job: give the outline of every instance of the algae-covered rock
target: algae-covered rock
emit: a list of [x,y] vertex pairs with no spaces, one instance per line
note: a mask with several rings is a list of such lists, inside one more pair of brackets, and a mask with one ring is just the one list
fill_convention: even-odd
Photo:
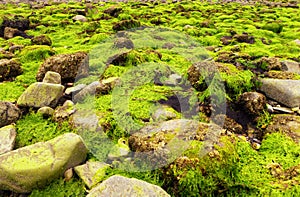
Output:
[[13,104],[9,102],[1,101],[0,102],[0,127],[2,127],[10,124],[16,122],[19,118],[21,114],[21,111]]
[[63,122],[63,121],[68,119],[75,111],[74,103],[72,101],[68,100],[62,105],[64,106],[57,107],[57,108],[54,112],[53,117],[54,121],[59,122]]
[[54,111],[55,110],[50,107],[44,106],[46,107],[42,107],[38,109],[37,113],[40,113],[42,116],[47,118],[52,116],[54,112]]
[[75,52],[77,53],[69,54],[62,54],[53,56],[45,60],[43,64],[40,67],[36,76],[37,81],[42,81],[47,71],[51,71],[56,72],[60,74],[63,82],[74,82],[74,81],[76,77],[80,77],[87,76],[88,74],[88,68],[89,70],[88,62],[87,53],[83,52]]
[[34,45],[46,45],[51,46],[52,44],[52,42],[49,36],[45,35],[40,35],[35,37],[34,36],[31,40],[31,43]]
[[298,107],[300,103],[300,81],[298,80],[291,80],[271,79],[262,79],[260,80],[262,84],[260,90],[266,94],[266,96],[279,102],[287,106],[288,107]]
[[14,147],[16,135],[17,135],[15,126],[11,125],[10,125],[0,128],[0,155],[7,152],[11,151]]
[[25,91],[19,98],[17,102],[18,106],[27,107],[31,107],[38,108],[42,107],[47,106],[54,108],[57,104],[58,101],[63,94],[64,86],[58,84],[54,84],[37,82],[28,87]]
[[48,183],[57,178],[62,176],[66,170],[82,163],[86,158],[87,152],[88,152],[80,136],[72,133],[68,133],[45,142],[41,142],[9,152],[0,156],[0,190],[9,190],[21,193],[27,193],[36,188],[42,188]]
[[139,21],[135,20],[123,20],[114,24],[113,29],[114,31],[118,31],[130,29],[139,27],[141,25]]
[[3,81],[7,80],[11,80],[15,78],[17,76],[23,73],[22,72],[21,64],[15,60],[3,59],[1,60],[0,61],[0,82]]
[[103,162],[86,162],[86,164],[75,167],[74,169],[77,174],[84,182],[87,186],[88,188],[92,188],[93,187],[104,179],[106,172],[107,169],[111,167],[107,164]]
[[127,178],[122,176],[116,175],[114,175],[103,182],[91,190],[87,197],[94,197],[121,196],[125,196],[146,197],[169,197],[170,195],[164,191],[161,187],[148,183],[144,181],[133,178]]
[[60,74],[55,72],[49,71],[48,71],[45,76],[43,80],[43,83],[48,83],[57,84],[61,84],[61,78]]
[[141,160],[151,167],[160,166],[165,165],[173,160],[189,147],[189,141],[194,140],[203,141],[208,133],[212,129],[210,124],[199,122],[194,120],[182,119],[174,119],[176,120],[171,120],[160,123],[145,126],[139,131],[130,136],[128,141],[130,146],[131,150],[135,152],[134,157]]

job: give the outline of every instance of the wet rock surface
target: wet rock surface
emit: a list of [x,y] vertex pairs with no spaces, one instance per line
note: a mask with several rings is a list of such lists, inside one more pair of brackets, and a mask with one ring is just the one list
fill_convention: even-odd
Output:
[[10,190],[21,193],[27,193],[31,191],[35,188],[43,187],[50,181],[62,176],[65,170],[80,164],[86,159],[87,150],[80,137],[76,134],[68,133],[46,142],[42,142],[15,150],[5,154],[0,155],[0,173],[1,177],[0,182],[0,189],[5,190]]

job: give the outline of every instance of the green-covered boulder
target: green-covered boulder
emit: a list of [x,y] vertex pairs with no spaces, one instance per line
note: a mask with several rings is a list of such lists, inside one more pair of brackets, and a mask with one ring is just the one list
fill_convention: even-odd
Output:
[[17,102],[18,106],[25,107],[31,107],[38,108],[46,106],[53,107],[53,109],[56,105],[58,101],[63,94],[64,88],[65,87],[59,84],[54,84],[37,82],[29,86],[25,91],[19,98]]
[[160,187],[156,185],[151,184],[144,181],[133,178],[127,178],[122,176],[116,175],[113,176],[104,181],[96,187],[91,190],[91,192],[86,196],[89,197],[98,197],[117,196],[121,196],[119,195],[125,196],[146,197],[150,196],[153,197],[169,197],[170,195]]
[[0,156],[0,190],[11,190],[20,193],[26,193],[30,192],[34,189],[43,187],[53,180],[59,177],[62,177],[65,171],[80,164],[85,161],[87,153],[88,152],[80,136],[72,133],[67,133],[46,142],[41,142],[15,150]]

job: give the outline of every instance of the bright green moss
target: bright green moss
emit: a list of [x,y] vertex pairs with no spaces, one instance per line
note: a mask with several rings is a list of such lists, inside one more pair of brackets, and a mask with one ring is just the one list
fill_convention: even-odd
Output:
[[16,147],[21,147],[33,144],[37,142],[46,141],[54,138],[64,133],[72,132],[72,131],[66,122],[60,125],[56,124],[58,123],[54,123],[49,119],[43,119],[43,118],[40,114],[36,114],[32,112],[31,113],[27,115],[21,119],[16,122],[17,133],[16,143]]
[[69,181],[66,181],[61,178],[56,180],[55,180],[49,184],[49,185],[42,189],[36,189],[31,192],[30,197],[44,197],[48,196],[50,197],[54,196],[59,197],[83,197],[87,195],[87,193],[85,190],[84,183],[80,180],[77,178],[73,178]]
[[47,46],[40,45],[42,46],[34,45],[36,46],[31,46],[25,47],[19,55],[20,57],[22,62],[35,61],[42,61],[47,58],[55,54],[55,52],[51,47]]

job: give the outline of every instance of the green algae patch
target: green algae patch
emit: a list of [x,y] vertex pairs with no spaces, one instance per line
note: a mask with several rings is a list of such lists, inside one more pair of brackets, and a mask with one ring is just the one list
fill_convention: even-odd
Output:
[[44,45],[38,46],[39,45],[35,45],[33,46],[29,46],[24,48],[20,54],[19,56],[20,56],[22,62],[31,61],[41,61],[55,54],[55,52],[51,47],[47,46],[42,46]]
[[17,131],[16,146],[17,148],[33,144],[38,142],[45,141],[49,140],[58,136],[64,133],[70,132],[72,131],[68,125],[64,124],[60,125],[56,123],[54,123],[49,119],[43,119],[43,117],[39,114],[35,114],[32,112],[21,119],[17,121],[16,125]]
[[42,189],[36,189],[31,192],[30,197],[52,196],[63,197],[85,197],[87,194],[86,189],[85,191],[84,183],[80,180],[77,178],[73,178],[69,181],[65,181],[65,180],[61,178],[56,180],[55,180],[49,184],[49,185]]

